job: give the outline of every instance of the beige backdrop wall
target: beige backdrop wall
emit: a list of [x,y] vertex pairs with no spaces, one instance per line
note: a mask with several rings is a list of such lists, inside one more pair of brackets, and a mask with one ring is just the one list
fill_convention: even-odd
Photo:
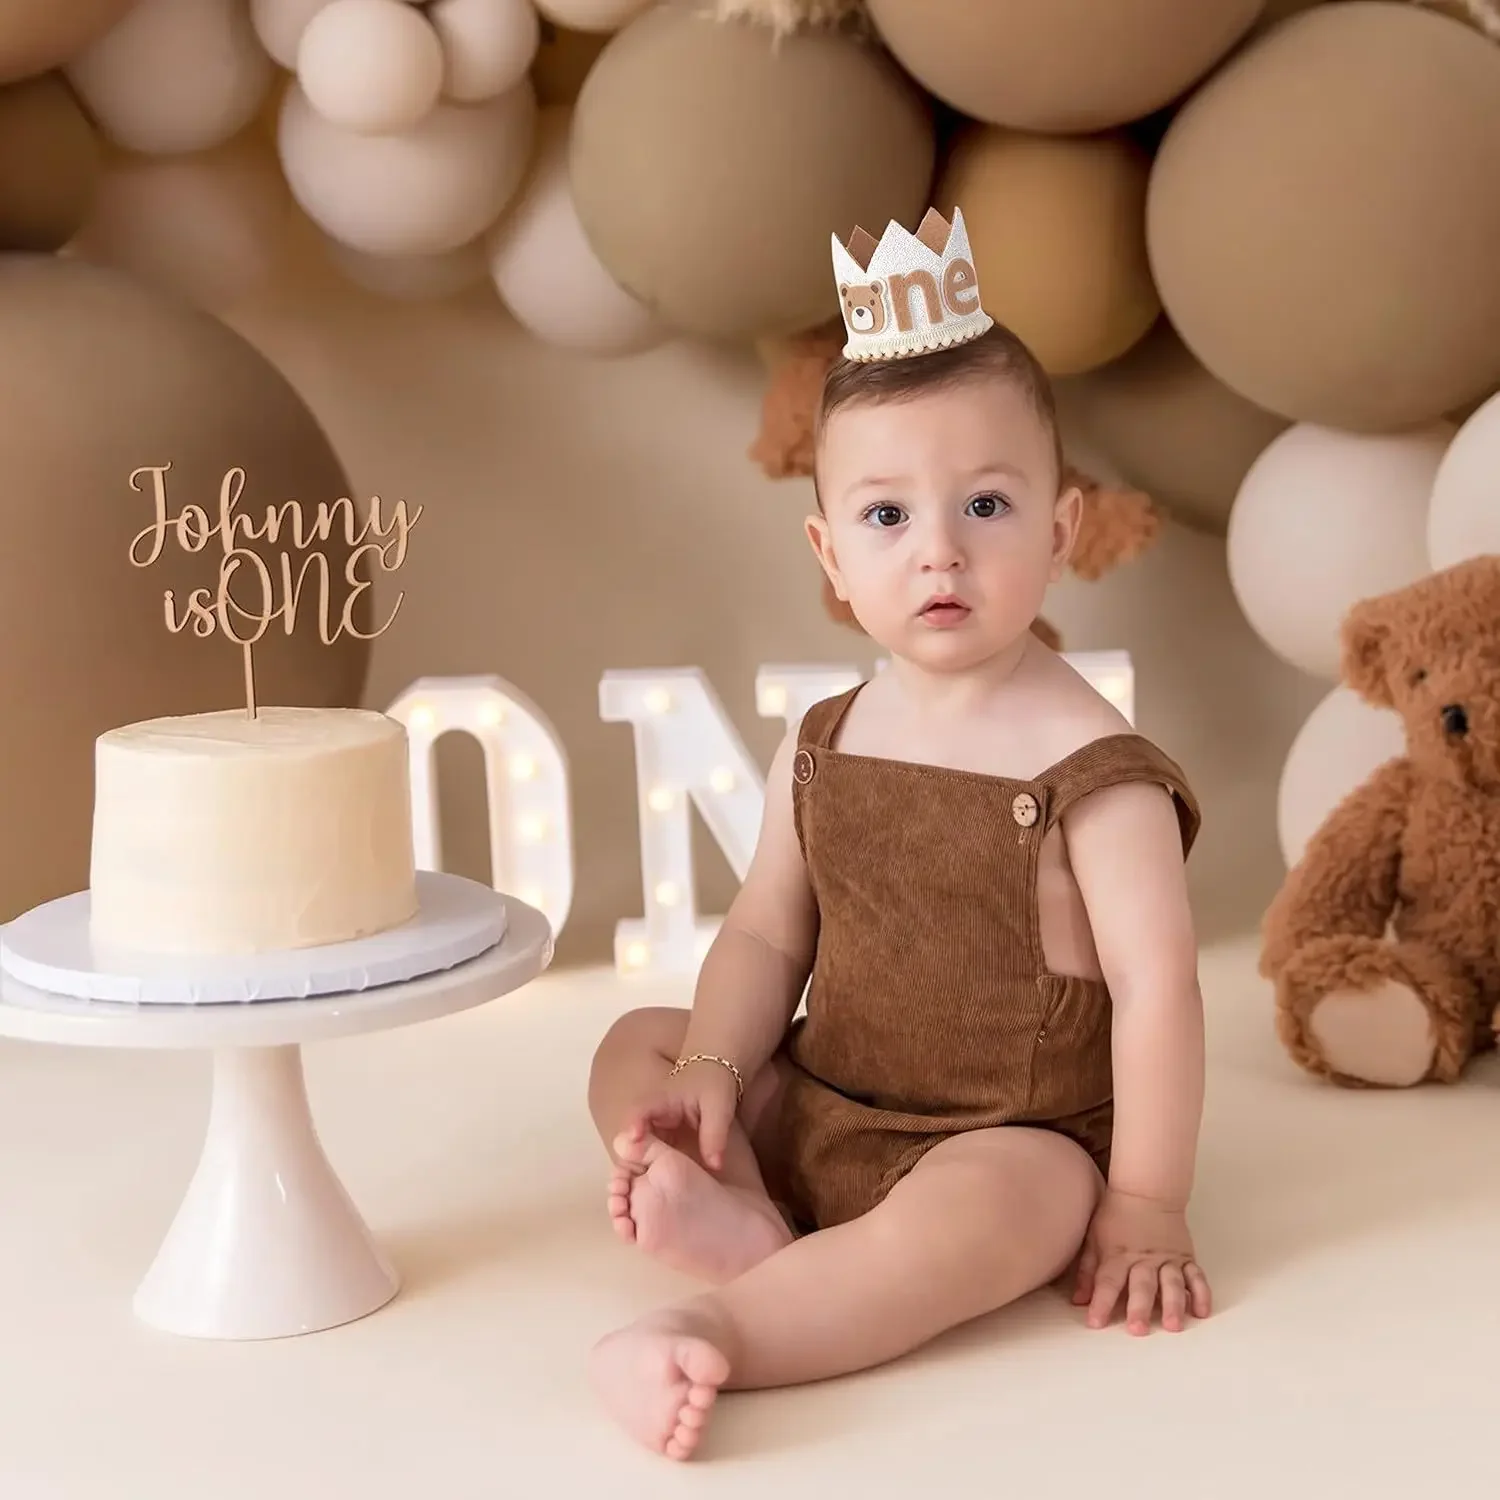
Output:
[[[407,594],[397,626],[374,643],[366,701],[383,708],[418,675],[496,672],[532,697],[554,721],[571,757],[576,860],[575,904],[557,950],[560,964],[608,960],[614,922],[640,912],[632,733],[598,718],[597,680],[606,668],[700,665],[708,674],[754,756],[767,764],[778,726],[755,715],[752,681],[763,661],[871,661],[870,645],[823,616],[815,566],[800,529],[808,494],[799,482],[768,482],[744,457],[758,419],[762,372],[751,354],[679,343],[618,364],[570,357],[524,336],[487,292],[443,305],[382,302],[310,265],[271,302],[242,308],[231,321],[282,369],[323,422],[358,491],[407,496],[428,506],[398,581]],[[1322,689],[1274,659],[1245,625],[1228,587],[1222,541],[1172,526],[1149,556],[1096,584],[1062,583],[1047,611],[1077,649],[1127,647],[1136,659],[1139,726],[1181,759],[1205,801],[1207,826],[1192,865],[1193,890],[1205,939],[1254,926],[1281,872],[1274,823],[1276,782],[1287,745]],[[472,876],[487,873],[479,751],[471,743],[444,741],[438,756],[448,865]],[[697,838],[701,909],[721,911],[734,888],[728,869],[701,828]]]

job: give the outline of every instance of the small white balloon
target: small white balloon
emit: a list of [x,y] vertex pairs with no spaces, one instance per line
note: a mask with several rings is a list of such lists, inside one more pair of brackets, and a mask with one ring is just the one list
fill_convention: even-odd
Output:
[[310,20],[299,43],[296,68],[299,83],[310,104],[332,123],[357,132],[388,133],[409,129],[425,117],[439,100],[443,83],[444,59],[439,37],[420,9],[397,0],[333,0]]
[[553,346],[596,355],[620,355],[639,352],[662,342],[666,331],[648,310],[614,281],[598,260],[584,234],[574,206],[568,170],[568,136],[572,111],[557,107],[540,113],[537,154],[529,176],[514,204],[495,229],[490,240],[490,271],[503,303],[534,337]]
[[1313,709],[1292,743],[1280,778],[1277,813],[1278,837],[1283,858],[1289,868],[1299,861],[1308,844],[1337,805],[1389,759],[1406,754],[1404,726],[1394,711],[1372,707],[1348,688],[1340,684]]
[[410,130],[386,134],[364,134],[338,127],[316,110],[296,83],[289,87],[281,108],[278,135],[280,156],[290,191],[309,218],[331,238],[372,255],[430,255],[452,250],[479,237],[491,226],[514,195],[525,174],[535,130],[536,100],[529,78],[495,100],[468,106],[440,103]]
[[491,98],[512,88],[529,71],[540,45],[540,21],[531,0],[434,0],[425,13],[441,44],[444,61],[443,96],[457,102],[475,102]]
[[1434,475],[1454,431],[1452,423],[1436,422],[1410,431],[1381,435],[1355,434],[1304,423],[1280,433],[1256,459],[1242,481],[1228,521],[1227,556],[1231,586],[1250,625],[1277,656],[1308,673],[1332,681],[1339,676],[1339,634],[1344,615],[1358,600],[1403,586],[1432,571],[1427,554],[1427,511]]
[[535,0],[536,8],[545,19],[567,29],[583,32],[614,32],[649,8],[656,0]]
[[145,154],[188,154],[210,149],[229,141],[254,118],[268,94],[276,71],[251,25],[243,0],[137,0],[117,24],[72,60],[63,70],[104,134],[125,150]]
[[1462,425],[1444,455],[1433,483],[1428,521],[1428,549],[1434,569],[1443,569],[1482,554],[1500,553],[1500,392],[1476,409]]
[[482,242],[476,242],[448,251],[430,255],[398,256],[373,256],[328,239],[327,246],[329,256],[342,274],[352,282],[379,296],[398,301],[434,301],[456,295],[480,284],[486,279],[487,265]]
[[252,25],[262,45],[275,62],[289,71],[296,71],[298,46],[305,28],[315,14],[329,4],[332,0],[249,0],[249,13]]

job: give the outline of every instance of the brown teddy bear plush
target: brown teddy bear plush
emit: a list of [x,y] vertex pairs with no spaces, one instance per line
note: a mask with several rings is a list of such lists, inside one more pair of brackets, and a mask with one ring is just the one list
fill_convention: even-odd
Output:
[[1287,878],[1265,917],[1261,972],[1275,981],[1277,1031],[1294,1060],[1314,1074],[1351,1086],[1410,1086],[1428,1079],[1453,1082],[1476,1052],[1494,1046],[1500,996],[1500,555],[1474,559],[1354,606],[1343,623],[1344,682],[1373,705],[1394,709],[1404,720],[1407,753],[1384,764],[1328,816]]
[[[761,351],[772,373],[763,397],[761,427],[748,455],[770,478],[807,477],[813,473],[813,428],[826,372],[846,340],[842,319]],[[1064,483],[1078,486],[1084,499],[1079,531],[1068,565],[1079,578],[1094,582],[1115,566],[1139,556],[1158,536],[1162,517],[1150,498],[1137,490],[1109,488],[1071,466],[1064,471]],[[825,610],[835,621],[860,629],[847,605],[838,599],[825,575],[822,582]],[[1034,623],[1033,632],[1055,650],[1062,646],[1058,632],[1043,618]]]

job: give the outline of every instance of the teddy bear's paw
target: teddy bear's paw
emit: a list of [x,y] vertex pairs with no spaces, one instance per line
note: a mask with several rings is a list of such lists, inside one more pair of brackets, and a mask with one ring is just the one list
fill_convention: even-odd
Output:
[[1424,1081],[1432,1070],[1437,1044],[1431,1014],[1421,997],[1407,984],[1389,978],[1368,989],[1331,991],[1309,1008],[1305,1024],[1326,1065],[1336,1076],[1384,1087],[1409,1087]]

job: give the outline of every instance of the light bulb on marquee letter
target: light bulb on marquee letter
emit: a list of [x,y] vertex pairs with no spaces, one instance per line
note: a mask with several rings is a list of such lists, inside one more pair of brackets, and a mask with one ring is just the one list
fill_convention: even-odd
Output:
[[493,886],[539,909],[550,923],[555,937],[563,931],[571,905],[574,878],[568,768],[564,749],[547,718],[524,695],[496,675],[419,679],[386,710],[407,727],[412,790],[414,847],[418,868],[436,870],[442,868],[434,748],[440,735],[456,730],[470,735],[480,743],[484,758]]
[[603,721],[631,723],[635,734],[644,917],[616,923],[615,960],[620,972],[639,975],[691,974],[697,969],[719,925],[719,919],[700,917],[695,906],[690,811],[695,805],[738,880],[745,879],[757,840],[764,801],[764,780],[703,673],[696,669],[606,672],[600,682],[600,714]]

